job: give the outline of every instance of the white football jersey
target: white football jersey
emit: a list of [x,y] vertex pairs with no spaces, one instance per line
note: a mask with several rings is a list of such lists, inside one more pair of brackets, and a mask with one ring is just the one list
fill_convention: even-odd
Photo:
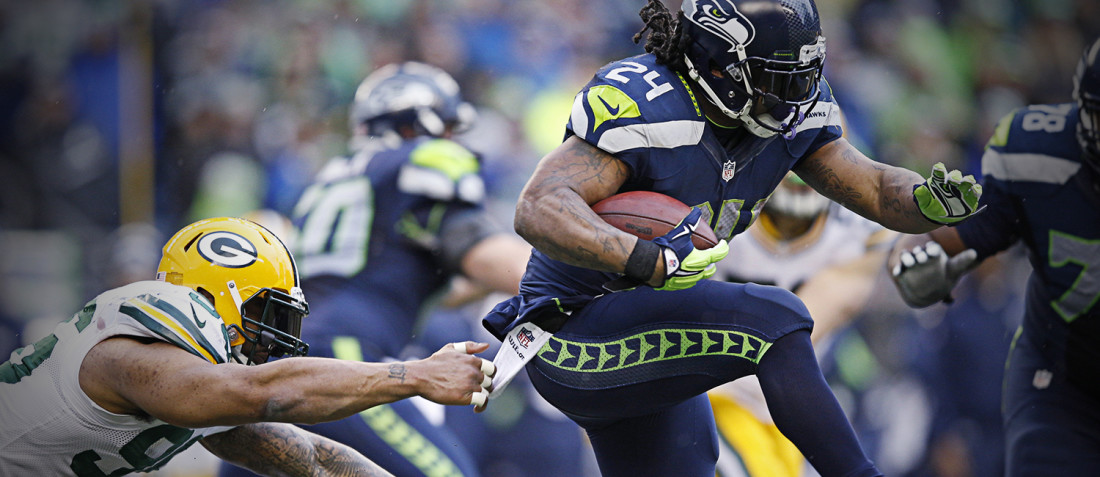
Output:
[[[714,279],[739,282],[748,282],[778,286],[792,291],[815,274],[826,268],[854,260],[864,255],[869,249],[891,234],[880,225],[862,217],[832,202],[826,214],[818,218],[807,232],[794,240],[782,241],[768,234],[762,221],[758,221],[748,230],[729,241],[729,254],[718,264]],[[718,387],[712,391],[729,396],[751,412],[762,422],[773,423],[756,375],[750,375]]]
[[763,221],[758,221],[744,233],[734,236],[729,242],[729,255],[717,264],[717,271],[713,278],[719,280],[775,285],[792,291],[808,278],[827,267],[853,260],[863,255],[875,241],[875,234],[886,231],[883,227],[852,212],[832,202],[827,214],[817,220],[805,234],[793,240],[782,241],[771,236],[764,229]]
[[99,476],[154,470],[204,436],[231,429],[227,427],[196,429],[180,428],[158,420],[111,413],[94,403],[80,388],[78,376],[83,359],[93,346],[110,337],[122,335],[155,339],[171,343],[211,363],[226,363],[230,352],[224,324],[208,300],[189,288],[156,281],[143,281],[104,292],[42,340],[13,352],[10,360],[0,366],[0,475],[52,475]]

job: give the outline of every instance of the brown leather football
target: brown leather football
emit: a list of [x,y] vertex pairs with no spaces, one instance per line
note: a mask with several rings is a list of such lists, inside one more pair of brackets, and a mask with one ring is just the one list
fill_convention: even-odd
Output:
[[[666,234],[679,223],[690,212],[691,207],[670,196],[650,191],[631,191],[610,196],[594,204],[592,208],[601,218],[614,227],[643,239],[650,240]],[[693,245],[699,250],[708,249],[716,245],[718,241],[715,233],[706,222],[701,221],[692,236]]]

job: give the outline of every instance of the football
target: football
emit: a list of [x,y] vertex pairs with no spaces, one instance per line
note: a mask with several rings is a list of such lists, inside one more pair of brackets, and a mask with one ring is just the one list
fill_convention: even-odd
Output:
[[[670,196],[650,191],[631,191],[610,196],[594,204],[592,208],[602,219],[614,227],[643,239],[651,240],[667,233],[678,224],[690,212],[691,207]],[[696,249],[708,249],[716,245],[718,241],[715,233],[706,222],[701,221],[691,237]]]

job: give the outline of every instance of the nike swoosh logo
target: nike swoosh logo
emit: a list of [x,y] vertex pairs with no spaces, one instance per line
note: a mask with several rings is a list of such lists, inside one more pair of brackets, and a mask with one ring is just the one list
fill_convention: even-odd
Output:
[[206,321],[201,321],[198,317],[193,305],[191,305],[192,313],[194,320],[196,324],[199,328],[204,328],[206,324]]
[[687,234],[695,233],[694,232],[698,225],[698,222],[692,224],[686,224],[685,229],[671,238],[670,241]]
[[616,115],[619,111],[619,107],[617,106],[613,107],[606,102],[602,96],[598,96],[598,98],[605,107],[610,114],[612,115]]

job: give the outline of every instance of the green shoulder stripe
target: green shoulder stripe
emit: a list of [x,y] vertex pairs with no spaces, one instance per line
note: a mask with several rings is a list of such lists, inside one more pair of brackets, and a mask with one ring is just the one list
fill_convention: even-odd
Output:
[[212,363],[225,363],[224,359],[217,349],[206,338],[198,328],[206,326],[206,322],[195,316],[194,320],[170,303],[150,295],[143,295],[128,300],[120,308],[121,312],[133,318],[147,328],[168,341]]
[[436,139],[424,143],[415,148],[411,154],[411,162],[415,165],[436,170],[443,173],[454,182],[466,175],[479,173],[480,165],[474,154],[464,147],[452,141],[444,139]]
[[1003,147],[1007,145],[1010,129],[1014,118],[1019,110],[1019,108],[1004,116],[998,123],[993,134],[987,144],[986,148],[993,147]]

